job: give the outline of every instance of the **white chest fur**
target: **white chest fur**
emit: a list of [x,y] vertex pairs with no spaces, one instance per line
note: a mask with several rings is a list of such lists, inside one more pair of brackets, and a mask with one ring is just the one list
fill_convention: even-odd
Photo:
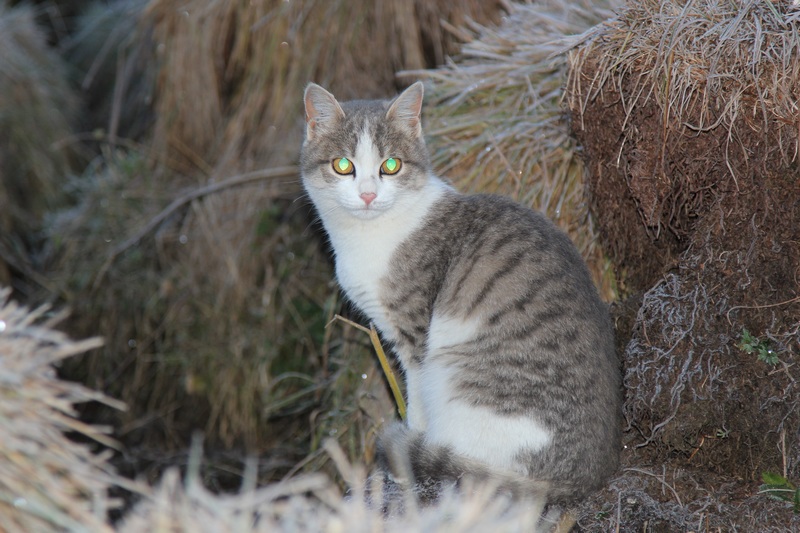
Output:
[[388,273],[391,259],[398,247],[416,230],[421,226],[429,210],[450,187],[436,177],[432,177],[424,189],[408,195],[399,195],[391,209],[377,217],[365,220],[353,216],[342,210],[334,211],[323,217],[323,222],[331,240],[336,258],[336,270],[337,280],[347,295],[368,317],[388,340],[395,340],[395,332],[381,304],[381,281]]
[[397,248],[409,235],[397,220],[384,220],[357,221],[348,233],[338,238],[332,236],[336,257],[336,274],[338,282],[350,300],[357,305],[386,337],[394,337],[394,332],[381,304],[381,280],[387,275],[391,257]]

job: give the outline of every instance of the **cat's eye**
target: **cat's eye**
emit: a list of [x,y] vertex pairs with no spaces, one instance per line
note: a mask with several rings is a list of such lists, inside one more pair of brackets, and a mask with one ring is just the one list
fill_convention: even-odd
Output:
[[402,165],[401,160],[396,158],[388,158],[382,163],[381,168],[381,173],[388,175],[396,174],[400,169]]
[[354,170],[354,167],[351,161],[346,158],[337,158],[332,161],[332,167],[335,172],[341,175],[346,175],[353,174]]

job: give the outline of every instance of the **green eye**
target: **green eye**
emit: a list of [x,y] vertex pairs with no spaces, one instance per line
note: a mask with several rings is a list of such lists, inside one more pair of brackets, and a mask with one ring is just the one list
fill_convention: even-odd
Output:
[[335,172],[342,175],[346,175],[354,173],[354,168],[352,162],[345,158],[337,158],[332,161],[332,167]]
[[381,173],[389,175],[396,174],[400,169],[402,165],[401,160],[396,158],[389,158],[383,162],[381,166]]

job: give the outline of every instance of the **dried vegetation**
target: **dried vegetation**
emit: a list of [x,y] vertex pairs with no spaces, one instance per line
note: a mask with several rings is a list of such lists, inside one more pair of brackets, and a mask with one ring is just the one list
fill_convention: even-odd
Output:
[[[633,291],[649,287],[688,245],[688,237],[717,201],[716,189],[746,194],[754,174],[796,173],[800,66],[798,61],[800,12],[791,2],[717,1],[683,2],[651,0],[625,6],[619,16],[588,31],[575,41],[582,44],[572,54],[568,98],[575,120],[575,131],[587,151],[587,159],[600,160],[599,150],[617,149],[614,158],[603,156],[601,167],[590,169],[590,188],[595,202],[617,208],[618,217],[606,216],[600,227],[615,262],[621,266]],[[615,138],[604,137],[605,131],[614,132]],[[794,184],[787,174],[786,184]]]
[[[370,455],[375,425],[393,412],[365,338],[350,328],[324,326],[343,306],[332,283],[330,261],[302,193],[294,163],[302,134],[302,90],[309,79],[322,83],[343,98],[393,95],[396,89],[395,71],[432,66],[453,50],[455,40],[441,28],[440,18],[460,26],[467,18],[485,22],[497,17],[499,5],[489,2],[249,2],[191,2],[184,4],[156,0],[118,4],[108,13],[90,10],[67,47],[92,95],[90,102],[99,118],[106,108],[112,117],[92,125],[104,129],[97,157],[84,173],[69,180],[76,204],[49,219],[50,260],[58,298],[74,309],[70,326],[78,335],[101,334],[108,340],[103,348],[70,365],[67,371],[129,404],[127,413],[96,412],[91,415],[115,425],[119,438],[144,456],[185,448],[193,430],[205,431],[209,450],[249,449],[273,455],[261,477],[278,479],[296,466],[313,468],[323,459],[318,445],[324,436],[338,435],[352,457]],[[141,117],[153,117],[140,138],[121,138],[141,130]],[[114,87],[114,100],[102,99],[102,86]],[[91,50],[104,51],[91,62]]]
[[492,531],[503,532],[536,531],[539,509],[529,506],[510,506],[508,500],[495,498],[491,491],[477,489],[466,494],[446,493],[437,507],[419,508],[411,501],[403,515],[386,514],[366,503],[365,488],[370,482],[361,469],[352,466],[346,461],[344,452],[330,441],[324,448],[334,459],[352,488],[346,495],[324,475],[317,473],[298,476],[287,482],[256,488],[254,470],[246,475],[240,492],[234,495],[222,496],[209,492],[200,480],[200,461],[195,453],[183,483],[177,470],[166,472],[158,488],[131,511],[118,529],[123,533],[158,531],[214,532],[232,528],[247,533],[272,532],[297,533],[310,531],[328,533],[344,531],[352,532],[395,533],[411,531],[448,532],[475,532]]
[[[614,18],[577,38],[572,54],[568,98],[575,134],[585,149],[592,206],[602,240],[620,270],[625,290],[638,302],[630,340],[624,351],[629,466],[667,465],[660,480],[671,486],[684,518],[664,507],[663,523],[668,529],[692,527],[776,531],[795,528],[798,520],[779,503],[753,503],[764,471],[795,479],[800,475],[800,375],[796,364],[800,355],[800,176],[797,165],[800,112],[796,104],[800,93],[800,9],[790,2],[645,2],[629,3]],[[768,358],[741,348],[744,331],[753,332]]]
[[64,434],[69,432],[100,443],[109,444],[108,430],[85,424],[77,418],[76,404],[92,401],[106,403],[113,408],[121,408],[120,404],[79,384],[56,379],[55,369],[64,359],[97,347],[101,341],[97,338],[76,342],[52,327],[61,317],[53,316],[44,308],[30,311],[9,300],[10,289],[0,289],[0,435],[0,530],[7,532],[38,531],[112,531],[106,524],[106,513],[112,504],[106,491],[118,481],[109,464],[109,453],[95,454],[87,443],[79,443]]
[[63,195],[59,179],[70,170],[70,162],[75,155],[62,144],[72,133],[78,105],[78,95],[67,81],[67,65],[55,51],[48,47],[46,34],[35,22],[37,10],[29,5],[10,7],[3,1],[0,5],[0,110],[0,285],[10,285],[13,279],[18,290],[28,292],[28,286],[41,281],[34,258],[43,216],[47,210],[55,207]]

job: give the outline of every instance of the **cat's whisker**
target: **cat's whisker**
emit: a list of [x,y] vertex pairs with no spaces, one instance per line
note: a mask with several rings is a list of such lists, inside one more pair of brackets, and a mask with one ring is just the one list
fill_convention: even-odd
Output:
[[310,197],[307,192],[303,192],[292,200],[293,204],[297,203],[301,201],[306,201],[311,204],[312,202]]

